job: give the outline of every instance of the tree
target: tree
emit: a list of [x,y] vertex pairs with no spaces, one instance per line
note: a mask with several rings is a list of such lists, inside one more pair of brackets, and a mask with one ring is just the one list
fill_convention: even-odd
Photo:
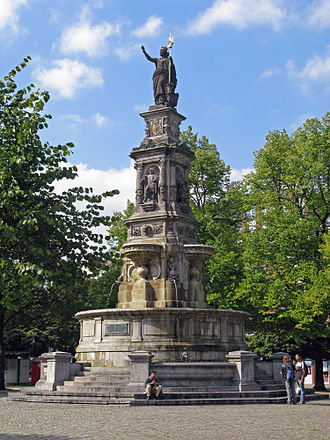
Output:
[[[15,81],[16,73],[26,66],[31,57],[27,57],[0,82],[0,274],[0,389],[4,388],[4,329],[19,316],[22,321],[30,315],[30,309],[42,307],[43,301],[56,312],[54,320],[49,324],[61,335],[61,327],[67,317],[76,311],[74,307],[81,303],[81,297],[86,290],[86,279],[96,271],[101,261],[106,258],[105,247],[102,236],[91,231],[93,227],[106,224],[110,218],[101,215],[103,197],[111,196],[119,191],[110,191],[100,195],[94,195],[91,188],[77,187],[57,195],[54,190],[54,182],[63,179],[74,179],[77,175],[77,168],[65,165],[73,147],[71,143],[64,145],[52,146],[47,143],[42,143],[38,131],[47,128],[47,121],[52,117],[42,112],[49,98],[48,92],[42,92],[32,84],[18,91]],[[83,201],[88,204],[84,210],[79,211],[76,206],[76,201]]]
[[322,366],[322,356],[328,356],[329,327],[326,322],[329,315],[329,278],[328,259],[325,251],[329,238],[327,230],[327,223],[329,216],[329,192],[330,112],[320,121],[316,118],[309,120],[290,137],[285,131],[273,131],[267,136],[265,147],[256,152],[255,172],[246,178],[246,184],[249,191],[247,203],[255,209],[257,226],[253,234],[247,229],[242,235],[244,246],[244,277],[236,291],[235,298],[239,306],[251,313],[253,336],[250,345],[252,349],[263,355],[268,355],[275,351],[283,350],[293,352],[298,350],[315,359],[318,373],[316,383],[316,389],[325,389],[321,372]]
[[88,305],[93,308],[109,308],[114,307],[117,302],[118,286],[119,285],[118,280],[120,276],[123,261],[120,254],[120,249],[127,239],[127,228],[123,221],[132,215],[134,204],[128,200],[126,209],[122,212],[114,212],[110,219],[110,227],[108,231],[108,245],[110,246],[109,259],[99,270],[99,272],[97,276],[90,279],[88,291],[89,299]]
[[205,266],[205,275],[207,298],[210,306],[224,308],[235,308],[232,293],[240,281],[243,270],[241,259],[241,247],[239,231],[241,223],[242,204],[240,195],[241,189],[239,184],[230,182],[230,169],[221,158],[218,149],[214,144],[210,144],[208,139],[204,136],[198,139],[198,134],[194,134],[190,126],[186,131],[181,132],[181,140],[187,144],[195,155],[189,175],[191,206],[195,218],[200,222],[199,233],[199,242],[213,246],[214,254]]
[[198,139],[198,133],[194,134],[190,125],[186,131],[181,132],[180,139],[187,144],[196,157],[192,161],[189,175],[190,195],[191,204],[195,217],[200,221],[207,216],[213,217],[219,213],[219,205],[222,201],[229,184],[230,178],[230,167],[222,160],[215,144],[210,144],[208,139],[204,136]]

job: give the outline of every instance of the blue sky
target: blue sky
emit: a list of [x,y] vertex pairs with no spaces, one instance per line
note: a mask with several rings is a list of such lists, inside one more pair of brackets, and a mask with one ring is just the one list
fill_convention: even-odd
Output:
[[144,121],[138,114],[153,103],[152,82],[153,65],[144,58],[140,48],[142,43],[150,55],[158,56],[160,46],[165,45],[170,32],[174,34],[174,46],[172,52],[177,72],[179,97],[178,111],[188,118],[182,125],[183,130],[189,125],[201,135],[205,135],[218,146],[221,156],[232,168],[234,177],[253,167],[253,151],[263,146],[267,132],[276,129],[293,131],[308,117],[320,117],[329,110],[330,88],[330,0],[133,0],[0,0],[0,33],[1,77],[28,55],[33,58],[19,79],[21,85],[31,82],[51,92],[51,100],[46,110],[53,115],[50,127],[42,136],[53,144],[73,142],[75,147],[71,162],[79,165],[81,184],[94,186],[96,190],[119,188],[122,194],[112,201],[108,209],[122,209],[128,197],[134,198],[135,173],[128,155],[132,148],[138,145],[144,136]]

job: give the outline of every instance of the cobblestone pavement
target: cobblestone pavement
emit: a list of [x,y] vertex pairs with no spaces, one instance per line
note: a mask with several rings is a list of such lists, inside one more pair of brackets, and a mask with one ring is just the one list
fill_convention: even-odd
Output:
[[230,405],[158,407],[131,407],[120,405],[80,405],[12,402],[5,398],[0,398],[0,440],[80,440],[84,439],[111,440],[123,439],[124,440],[136,439],[207,440],[217,439],[228,440],[237,439],[242,440],[259,439],[274,440],[287,438],[291,440],[324,440],[329,438],[330,401],[326,400],[310,402],[305,405],[288,406],[284,405]]

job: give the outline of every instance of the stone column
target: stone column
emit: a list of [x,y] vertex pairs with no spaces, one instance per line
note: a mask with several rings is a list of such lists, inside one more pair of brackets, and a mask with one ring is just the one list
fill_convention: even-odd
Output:
[[283,362],[283,357],[289,354],[282,352],[277,352],[272,355],[270,359],[271,359],[272,363],[272,371],[273,379],[276,380],[282,380],[281,377],[280,372],[280,368]]
[[130,360],[130,381],[128,385],[130,388],[140,392],[144,391],[144,383],[149,374],[150,365],[151,361],[154,356],[150,352],[142,351],[134,351],[136,352],[131,352],[128,356]]
[[233,380],[237,383],[239,391],[252,390],[256,390],[260,389],[260,385],[255,382],[254,373],[254,359],[258,357],[254,353],[247,351],[236,351],[230,352],[225,357],[232,363],[236,364],[236,372]]
[[137,171],[136,180],[136,205],[141,204],[143,200],[143,195],[142,176],[142,172],[143,164],[141,163],[136,163],[135,166],[134,166]]
[[166,174],[166,159],[162,158],[160,161],[160,178],[159,182],[160,190],[160,202],[166,202],[167,200],[167,193]]
[[70,368],[72,356],[70,353],[62,352],[53,352],[51,353],[45,353],[40,356],[41,360],[41,376],[40,380],[36,383],[35,388],[41,390],[53,391],[56,390],[57,385],[63,385],[64,381],[70,379]]

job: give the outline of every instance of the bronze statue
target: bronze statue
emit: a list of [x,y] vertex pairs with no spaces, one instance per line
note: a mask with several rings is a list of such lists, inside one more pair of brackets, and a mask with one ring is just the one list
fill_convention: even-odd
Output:
[[177,83],[176,73],[174,64],[171,55],[170,57],[166,47],[161,47],[160,52],[160,58],[153,58],[149,56],[145,50],[144,46],[141,46],[142,50],[145,56],[148,60],[156,64],[156,69],[153,75],[153,87],[155,104],[167,106],[176,107],[179,95],[176,93],[174,93]]

